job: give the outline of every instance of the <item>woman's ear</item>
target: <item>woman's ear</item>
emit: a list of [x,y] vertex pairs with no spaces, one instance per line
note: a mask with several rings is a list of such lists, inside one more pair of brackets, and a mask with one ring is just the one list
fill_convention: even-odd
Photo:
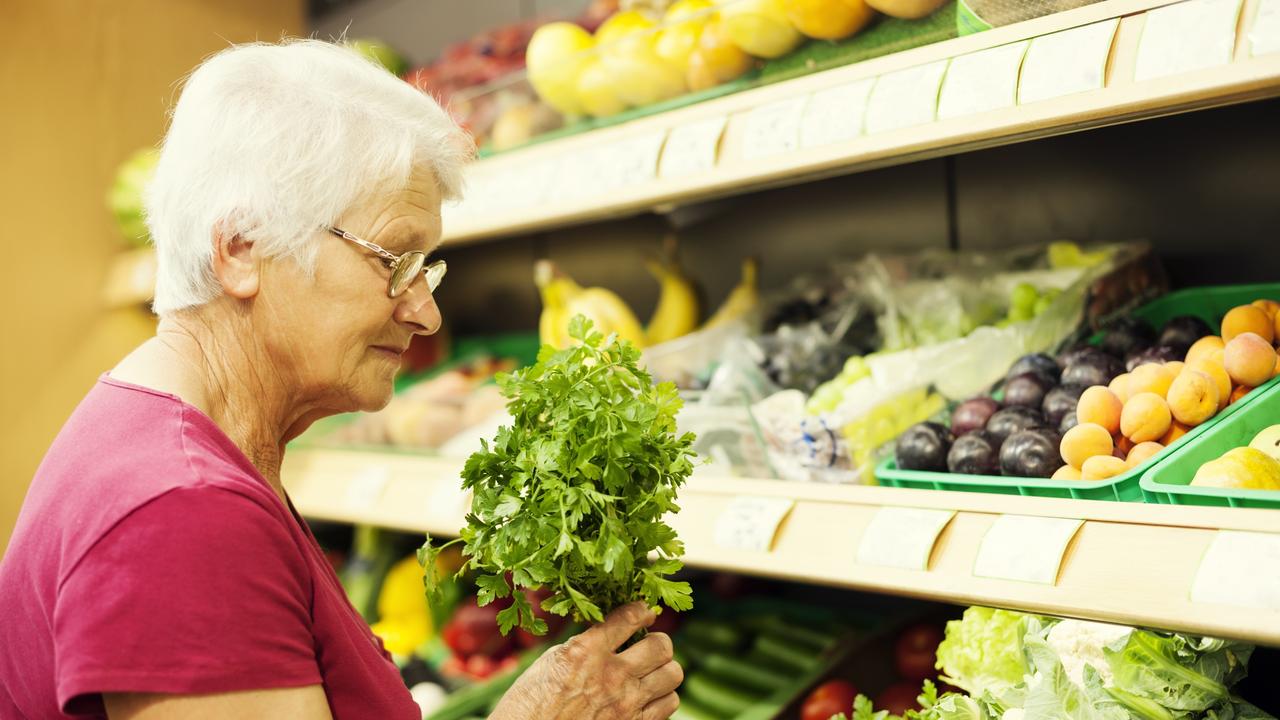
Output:
[[237,233],[229,232],[225,225],[218,224],[212,233],[213,253],[213,272],[226,294],[238,299],[249,299],[255,297],[259,290],[261,265],[259,256],[252,241]]

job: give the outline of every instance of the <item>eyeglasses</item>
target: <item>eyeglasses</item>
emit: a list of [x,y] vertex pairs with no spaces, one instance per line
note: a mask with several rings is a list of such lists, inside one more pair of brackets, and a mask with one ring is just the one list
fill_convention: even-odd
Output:
[[376,244],[360,238],[341,229],[331,227],[327,229],[332,234],[361,246],[376,254],[390,270],[387,293],[388,297],[395,298],[407,290],[419,273],[425,277],[429,291],[434,293],[439,286],[448,269],[444,260],[437,260],[427,264],[425,252],[419,251],[410,251],[397,256]]

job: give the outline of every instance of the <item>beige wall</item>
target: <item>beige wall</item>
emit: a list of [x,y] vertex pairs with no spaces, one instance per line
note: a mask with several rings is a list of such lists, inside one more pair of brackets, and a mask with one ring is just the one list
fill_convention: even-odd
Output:
[[0,45],[0,219],[0,304],[5,326],[0,345],[0,546],[5,546],[33,472],[53,436],[95,378],[152,331],[150,315],[136,308],[107,312],[99,299],[108,262],[124,248],[103,203],[116,164],[139,147],[159,141],[177,81],[206,55],[231,43],[305,33],[303,0],[19,0],[4,3],[5,42]]

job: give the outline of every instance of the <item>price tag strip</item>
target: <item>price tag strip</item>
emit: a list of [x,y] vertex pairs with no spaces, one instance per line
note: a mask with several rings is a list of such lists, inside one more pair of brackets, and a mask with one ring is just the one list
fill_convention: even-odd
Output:
[[940,84],[946,71],[947,60],[936,62],[885,74],[877,78],[869,99],[864,126],[867,135],[929,123],[935,119]]
[[1236,30],[1241,4],[1241,0],[1188,0],[1184,2],[1150,10],[1145,15],[1145,22],[1139,44],[1134,74],[1136,82],[1222,65],[1230,62],[1235,42]]
[[1192,602],[1218,604],[1276,611],[1280,611],[1280,534],[1234,531],[1218,531],[1202,559],[1191,589],[1190,598]]
[[1052,585],[1056,583],[1063,556],[1069,543],[1083,524],[1083,520],[1013,515],[1000,515],[988,530],[981,541],[973,569],[973,576],[1020,581]]
[[1271,53],[1280,52],[1280,0],[1261,0],[1256,10],[1255,17],[1248,35],[1250,42],[1250,52],[1253,57]]
[[360,511],[368,511],[374,509],[382,497],[390,478],[390,469],[384,465],[371,465],[354,475],[346,487],[344,495],[344,503],[347,507]]
[[795,506],[795,500],[787,498],[739,496],[733,498],[717,519],[714,534],[714,542],[719,548],[762,552],[767,552],[771,550],[779,525]]
[[622,188],[654,179],[657,175],[659,159],[667,132],[663,130],[613,144],[606,149],[607,158],[604,164],[600,166],[602,186],[609,189]]
[[779,101],[760,106],[750,111],[745,118],[743,137],[743,157],[747,160],[755,160],[792,152],[800,147],[800,128],[809,96],[803,96]]
[[1021,41],[956,57],[951,60],[943,82],[939,98],[937,116],[939,120],[1009,107],[1015,105],[1020,69],[1030,41]]
[[891,567],[913,570],[928,570],[928,561],[939,534],[955,515],[957,511],[885,506],[878,509],[863,534],[858,547],[856,558],[857,564]]
[[727,122],[727,116],[718,116],[699,121],[685,124],[671,130],[662,151],[658,173],[659,177],[674,177],[697,174],[713,169],[716,163],[718,146]]
[[1107,20],[1031,39],[1021,70],[1018,88],[1018,104],[1025,104],[1103,88],[1106,65],[1119,23],[1119,18]]
[[800,132],[800,143],[802,147],[812,147],[842,142],[862,135],[863,123],[867,103],[876,79],[869,78],[864,80],[815,92],[811,96],[802,116]]

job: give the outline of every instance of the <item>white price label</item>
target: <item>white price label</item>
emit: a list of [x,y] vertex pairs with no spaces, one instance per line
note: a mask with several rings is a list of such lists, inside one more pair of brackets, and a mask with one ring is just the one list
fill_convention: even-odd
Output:
[[987,531],[979,547],[973,571],[974,576],[1049,584],[1055,584],[1067,545],[1083,524],[1083,520],[1011,515],[1000,515]]
[[1139,44],[1134,74],[1135,81],[1147,80],[1222,65],[1230,62],[1235,42],[1237,23],[1241,4],[1240,0],[1186,0],[1188,1],[1151,10],[1145,14],[1145,22]]
[[1252,26],[1248,36],[1251,44],[1250,49],[1251,55],[1256,56],[1273,53],[1280,52],[1280,0],[1261,0],[1258,6]]
[[845,141],[861,135],[867,102],[875,81],[873,77],[864,80],[818,91],[812,94],[803,114],[800,133],[800,143],[802,147],[812,147]]
[[1203,557],[1193,583],[1190,595],[1192,602],[1217,604],[1280,611],[1280,534],[1233,531],[1219,531]]
[[715,544],[720,548],[763,552],[770,552],[779,525],[796,504],[793,499],[746,496],[733,497],[728,507],[717,518],[714,534]]
[[388,467],[381,465],[373,465],[361,471],[352,477],[346,488],[344,496],[344,502],[348,507],[356,510],[365,511],[373,509],[381,499],[390,479],[390,472]]
[[939,534],[956,514],[954,510],[940,510],[900,507],[882,507],[877,511],[863,534],[858,547],[856,558],[858,564],[891,567],[914,570],[927,570],[928,561]]
[[727,116],[720,116],[682,125],[671,130],[662,151],[658,173],[660,177],[675,177],[695,174],[708,171],[714,168],[717,158],[717,152],[720,139],[727,122]]
[[775,102],[755,108],[749,112],[745,120],[743,138],[743,157],[749,161],[791,152],[799,148],[800,128],[808,95]]
[[935,119],[940,84],[947,68],[947,60],[932,63],[885,74],[877,78],[870,97],[865,117],[865,133],[871,134],[929,123]]
[[940,93],[937,115],[939,119],[944,119],[1009,107],[1015,105],[1019,73],[1029,42],[1022,41],[953,58],[947,70]]
[[609,147],[608,161],[602,166],[609,188],[624,188],[654,179],[657,175],[658,161],[666,136],[665,130],[619,142]]
[[1108,20],[1091,24],[1032,39],[1023,62],[1018,87],[1018,103],[1023,104],[1099,89],[1104,86],[1106,65],[1119,23],[1118,17]]

